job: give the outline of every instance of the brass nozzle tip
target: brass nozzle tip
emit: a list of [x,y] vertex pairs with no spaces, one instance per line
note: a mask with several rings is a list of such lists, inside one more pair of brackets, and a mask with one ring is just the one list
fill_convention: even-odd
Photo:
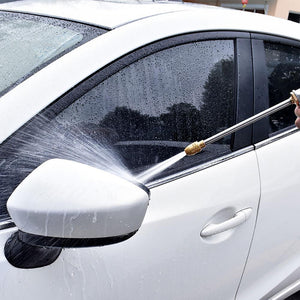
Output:
[[202,140],[203,141],[195,142],[187,146],[184,150],[186,154],[187,155],[189,156],[194,155],[199,152],[206,146],[204,141]]
[[291,97],[291,102],[296,105],[299,106],[299,100],[297,96],[296,91],[293,91],[290,93]]

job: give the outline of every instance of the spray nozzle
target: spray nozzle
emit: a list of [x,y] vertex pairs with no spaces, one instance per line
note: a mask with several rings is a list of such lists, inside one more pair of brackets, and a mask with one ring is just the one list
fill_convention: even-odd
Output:
[[202,150],[206,145],[204,141],[202,140],[198,142],[194,142],[186,147],[184,150],[186,154],[186,155],[190,156],[196,154]]

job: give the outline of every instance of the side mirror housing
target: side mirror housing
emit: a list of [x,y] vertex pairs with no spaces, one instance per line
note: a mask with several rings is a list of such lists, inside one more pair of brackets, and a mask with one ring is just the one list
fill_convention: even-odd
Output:
[[59,159],[52,159],[42,164],[23,180],[10,197],[7,203],[9,214],[18,228],[18,239],[25,244],[47,247],[74,247],[101,246],[123,241],[135,234],[140,227],[145,215],[149,201],[149,191],[145,186],[134,183],[112,174],[77,162]]

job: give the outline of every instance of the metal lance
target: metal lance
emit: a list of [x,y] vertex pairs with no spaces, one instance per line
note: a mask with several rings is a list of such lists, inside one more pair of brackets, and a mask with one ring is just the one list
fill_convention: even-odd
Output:
[[231,134],[249,125],[254,123],[259,120],[274,113],[283,109],[293,104],[299,106],[300,98],[300,89],[296,89],[298,90],[294,90],[290,93],[291,97],[288,99],[283,101],[278,104],[267,109],[229,128],[215,135],[204,140],[194,142],[186,147],[184,151],[185,151],[186,155],[190,156],[195,154],[201,151],[205,147],[209,144],[211,144],[221,139],[226,136]]

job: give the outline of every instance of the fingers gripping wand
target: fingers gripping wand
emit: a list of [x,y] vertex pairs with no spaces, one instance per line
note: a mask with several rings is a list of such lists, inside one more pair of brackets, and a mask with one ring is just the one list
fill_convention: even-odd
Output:
[[204,140],[194,142],[186,147],[184,151],[185,151],[186,155],[190,156],[195,154],[201,151],[207,145],[215,142],[226,136],[235,132],[261,119],[271,114],[281,110],[293,104],[299,106],[300,100],[300,89],[292,91],[289,99],[285,100],[280,103],[253,116],[227,129],[215,135]]

